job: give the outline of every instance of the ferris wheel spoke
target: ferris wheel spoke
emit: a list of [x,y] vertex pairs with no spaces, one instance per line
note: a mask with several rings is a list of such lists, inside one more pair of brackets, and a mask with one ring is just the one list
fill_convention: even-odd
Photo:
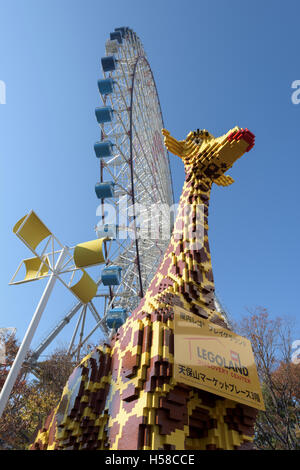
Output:
[[128,241],[128,239],[127,238],[122,241],[121,243],[120,239],[116,239],[115,242],[117,246],[116,246],[114,251],[111,256],[112,259],[118,259],[117,257],[117,253],[120,253],[120,260],[121,258],[125,253],[130,252],[131,249],[135,254],[135,250],[133,248],[134,240]]
[[[149,153],[149,157],[148,155],[145,160],[147,161],[149,167],[149,160],[151,160],[152,165],[153,163],[153,161],[151,157],[152,157],[151,150],[149,149],[146,151]],[[149,170],[151,173],[151,174],[153,173],[153,169],[149,168]],[[157,184],[157,189],[160,192],[158,193],[162,192],[158,189],[159,188]],[[160,184],[160,187],[163,188],[163,186],[164,185]],[[136,153],[137,157],[139,155],[137,151]],[[160,182],[161,184],[161,181]]]
[[[151,175],[151,167],[150,169],[148,158],[146,156],[146,152],[145,152],[141,143],[140,142],[141,148],[143,153],[146,158],[145,157],[145,161],[146,161],[148,166],[148,170],[150,173]],[[138,153],[136,149],[135,146],[133,146],[134,150],[134,155],[136,155],[137,157]],[[162,197],[161,192],[158,186],[157,185],[157,189],[160,196]]]
[[[147,127],[147,125],[145,121],[143,121],[143,124],[145,128],[146,133],[148,134]],[[151,150],[150,151],[152,159],[152,162],[154,166],[155,164],[155,159],[153,157]],[[160,174],[158,172],[160,179],[161,186],[163,189],[164,185],[162,183],[162,179]],[[149,138],[150,140],[150,135]]]

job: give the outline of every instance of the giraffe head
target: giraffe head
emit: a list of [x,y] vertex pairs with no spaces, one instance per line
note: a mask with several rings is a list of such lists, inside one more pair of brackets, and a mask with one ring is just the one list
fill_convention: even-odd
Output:
[[197,130],[188,134],[185,140],[179,141],[170,136],[169,132],[164,129],[162,132],[165,137],[165,145],[171,152],[181,157],[185,165],[185,168],[188,173],[192,172],[199,176],[223,186],[227,186],[234,181],[230,176],[223,174],[232,167],[236,160],[251,149],[254,145],[255,136],[247,129],[242,129],[236,126],[225,134],[219,137],[215,137],[206,130]]

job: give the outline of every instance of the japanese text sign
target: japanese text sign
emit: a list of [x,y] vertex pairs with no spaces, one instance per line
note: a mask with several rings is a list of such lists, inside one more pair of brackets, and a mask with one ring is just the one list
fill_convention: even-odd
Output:
[[251,345],[249,340],[178,307],[174,307],[174,341],[175,359],[174,377],[177,381],[250,406],[260,410],[265,410],[264,404],[259,381]]

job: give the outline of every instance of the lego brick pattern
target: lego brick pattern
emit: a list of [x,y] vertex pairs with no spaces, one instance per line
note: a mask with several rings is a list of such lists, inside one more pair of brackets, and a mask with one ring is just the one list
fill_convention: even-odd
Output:
[[[86,357],[74,371],[65,387],[59,404],[46,421],[30,449],[109,449],[113,450],[194,449],[247,449],[251,447],[256,410],[201,390],[176,382],[173,378],[174,352],[174,341],[173,306],[177,305],[226,328],[226,319],[214,307],[214,283],[208,237],[208,211],[212,182],[226,186],[234,181],[223,173],[245,152],[250,150],[254,143],[254,136],[247,130],[235,128],[223,136],[215,138],[205,130],[190,133],[185,141],[176,141],[167,131],[163,131],[167,148],[182,158],[185,164],[186,176],[172,238],[159,267],[144,297],[137,308],[118,331],[109,344],[98,348]],[[202,236],[201,240],[189,239],[191,230],[186,230],[186,226],[194,232],[200,228]],[[196,220],[197,208],[200,204],[203,208],[201,221]],[[185,209],[188,205],[190,209],[188,216]]]

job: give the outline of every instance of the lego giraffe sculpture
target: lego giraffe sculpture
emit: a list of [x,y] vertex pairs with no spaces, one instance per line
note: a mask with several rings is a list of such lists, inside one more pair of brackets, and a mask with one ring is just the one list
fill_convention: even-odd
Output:
[[[252,408],[207,392],[175,382],[172,369],[174,357],[173,308],[176,304],[223,327],[228,328],[224,318],[214,307],[214,285],[207,232],[207,221],[210,192],[213,183],[224,186],[231,184],[233,179],[225,173],[239,157],[254,146],[254,136],[249,130],[236,127],[223,136],[216,138],[206,131],[190,132],[185,140],[179,141],[170,136],[168,130],[162,130],[168,150],[182,158],[184,163],[186,176],[174,230],[169,246],[155,275],[144,297],[137,308],[113,337],[110,343],[99,347],[85,358],[70,376],[57,407],[47,419],[30,449],[109,449],[113,450],[138,449],[148,450],[159,449],[245,449],[251,446],[256,411]],[[192,226],[193,232],[195,227],[195,211],[198,204],[204,208],[202,243],[195,246],[188,237],[189,230],[182,232],[182,227]],[[188,204],[191,209],[187,217],[185,209]]]

